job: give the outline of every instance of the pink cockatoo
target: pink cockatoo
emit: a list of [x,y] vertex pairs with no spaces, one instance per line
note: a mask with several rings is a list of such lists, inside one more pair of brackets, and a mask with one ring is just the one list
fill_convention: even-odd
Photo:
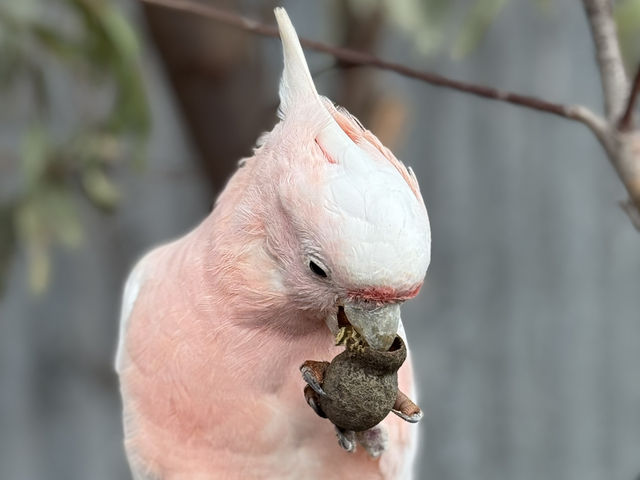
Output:
[[[391,414],[380,425],[349,438],[337,434],[332,424],[316,415],[306,402],[299,367],[308,359],[329,360],[342,350],[334,345],[340,306],[357,332],[373,347],[387,349],[396,332],[404,337],[399,304],[418,294],[430,260],[430,226],[415,175],[350,114],[318,95],[294,29],[284,9],[275,9],[284,51],[284,70],[280,88],[280,122],[260,139],[252,157],[242,161],[208,217],[188,235],[150,252],[136,265],[125,285],[116,366],[121,381],[126,452],[135,479],[185,480],[214,479],[410,479],[416,444],[416,427]],[[398,373],[399,389],[414,396],[412,369],[408,359]]]

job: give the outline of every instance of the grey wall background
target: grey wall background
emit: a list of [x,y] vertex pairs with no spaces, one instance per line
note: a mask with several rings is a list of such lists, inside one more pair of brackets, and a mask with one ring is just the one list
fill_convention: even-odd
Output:
[[[382,72],[380,81],[406,99],[412,117],[397,155],[415,169],[431,216],[433,235],[433,258],[426,285],[418,299],[405,305],[404,316],[420,383],[420,401],[427,416],[421,424],[420,479],[451,480],[632,480],[640,471],[640,239],[616,204],[625,194],[593,136],[580,124],[432,87]],[[0,303],[0,479],[128,479],[122,447],[117,386],[111,368],[116,339],[120,289],[127,271],[136,258],[152,245],[184,233],[207,213],[212,196],[193,167],[194,156],[152,50],[144,54],[155,120],[147,170],[121,172],[127,199],[114,217],[84,211],[90,234],[82,250],[57,252],[51,289],[40,299],[27,294],[23,255],[14,262],[8,291]],[[550,16],[542,15],[533,2],[512,1],[495,23],[481,47],[467,59],[454,63],[444,56],[427,60],[412,52],[408,41],[389,29],[381,56],[465,79],[569,103],[581,102],[599,110],[601,99],[590,39],[580,2],[555,2]],[[285,2],[301,34],[330,41],[331,29],[320,2]],[[281,59],[277,42],[256,38],[270,65],[274,99]],[[310,54],[311,67],[326,64],[326,58]],[[321,92],[332,81],[329,73],[318,81]]]

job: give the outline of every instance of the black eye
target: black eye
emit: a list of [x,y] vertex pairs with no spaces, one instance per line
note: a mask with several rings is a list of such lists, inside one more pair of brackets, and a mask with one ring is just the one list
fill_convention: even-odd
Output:
[[314,262],[310,260],[309,266],[311,271],[317,275],[326,278],[327,276],[326,272],[319,266]]

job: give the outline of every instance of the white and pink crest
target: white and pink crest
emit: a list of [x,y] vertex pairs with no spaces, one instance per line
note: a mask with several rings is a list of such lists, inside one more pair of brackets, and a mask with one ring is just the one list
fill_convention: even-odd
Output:
[[415,176],[386,148],[350,114],[317,93],[296,33],[285,11],[277,8],[276,15],[283,44],[284,69],[280,90],[282,123],[274,130],[273,141],[279,145],[287,144],[285,138],[296,138],[296,144],[288,144],[290,148],[280,159],[285,166],[279,192],[282,206],[294,225],[303,235],[304,250],[325,268],[332,281],[345,289],[348,294],[376,301],[402,300],[414,296],[421,285],[429,264],[431,236],[428,216]]

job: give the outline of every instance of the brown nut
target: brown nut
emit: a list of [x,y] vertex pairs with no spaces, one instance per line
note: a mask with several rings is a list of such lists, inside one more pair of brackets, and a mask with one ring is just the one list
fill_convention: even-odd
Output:
[[318,397],[320,407],[330,421],[343,430],[363,431],[373,427],[382,421],[394,406],[398,393],[397,371],[406,359],[407,352],[405,344],[401,337],[397,335],[389,351],[377,351],[365,345],[359,348],[347,349],[335,357],[325,371],[322,388],[327,395]]

